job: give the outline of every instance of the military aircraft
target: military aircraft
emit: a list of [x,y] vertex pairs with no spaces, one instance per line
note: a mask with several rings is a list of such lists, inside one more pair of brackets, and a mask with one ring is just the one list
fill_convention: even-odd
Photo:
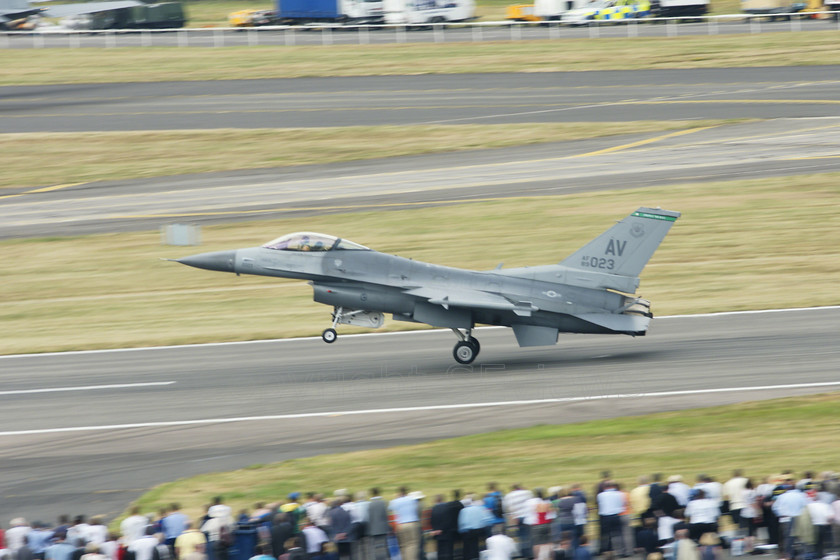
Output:
[[511,326],[520,347],[555,345],[560,332],[573,333],[645,335],[652,317],[650,302],[634,295],[639,285],[639,275],[680,214],[672,211],[641,207],[560,263],[541,266],[477,271],[441,266],[378,252],[348,240],[310,231],[287,234],[259,247],[199,254],[175,260],[188,266],[217,271],[308,280],[314,291],[314,301],[333,306],[332,325],[321,333],[324,341],[332,344],[337,338],[336,325],[343,324],[377,328],[384,323],[384,312],[396,319],[452,329],[458,339],[452,355],[460,364],[472,364],[481,348],[472,332],[476,324]]
[[25,24],[29,17],[41,13],[43,8],[32,7],[27,0],[0,0],[0,30],[13,30]]

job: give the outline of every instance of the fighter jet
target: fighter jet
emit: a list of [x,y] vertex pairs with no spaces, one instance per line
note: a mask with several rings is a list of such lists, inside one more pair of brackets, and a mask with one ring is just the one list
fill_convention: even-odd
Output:
[[471,364],[480,353],[479,341],[472,335],[475,324],[510,326],[520,347],[556,345],[559,332],[570,333],[645,335],[652,318],[650,302],[634,295],[640,283],[639,275],[681,213],[643,206],[559,263],[541,266],[477,271],[437,265],[378,252],[346,239],[313,232],[290,233],[259,247],[199,254],[175,260],[185,265],[216,271],[308,280],[314,291],[314,301],[334,307],[331,326],[323,331],[322,338],[327,343],[336,342],[338,324],[380,328],[387,312],[393,319],[452,329],[458,340],[452,353],[458,364]]
[[41,13],[44,8],[32,7],[27,0],[0,0],[0,30],[14,30],[25,24],[29,17]]

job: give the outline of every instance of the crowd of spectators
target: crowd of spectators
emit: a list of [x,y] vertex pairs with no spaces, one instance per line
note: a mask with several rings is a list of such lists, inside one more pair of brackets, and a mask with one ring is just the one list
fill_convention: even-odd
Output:
[[[120,524],[118,533],[109,531],[101,518],[60,517],[54,527],[16,517],[0,536],[0,560],[346,560],[509,560],[519,558],[542,560],[591,560],[598,555],[606,560],[635,556],[650,560],[719,560],[725,548],[730,556],[765,553],[784,560],[840,559],[840,482],[837,473],[776,475],[757,482],[736,471],[724,484],[701,474],[692,487],[679,476],[640,476],[637,485],[628,491],[604,472],[598,485],[589,492],[577,484],[541,489],[515,485],[505,494],[493,483],[482,494],[453,491],[451,496],[437,495],[428,500],[424,494],[401,487],[393,498],[382,497],[378,489],[352,494],[338,489],[327,499],[322,494],[293,492],[283,502],[260,504],[236,514],[220,497],[213,500],[199,519],[191,519],[175,504],[152,515],[143,515],[136,507]],[[237,536],[251,534],[247,543]]]

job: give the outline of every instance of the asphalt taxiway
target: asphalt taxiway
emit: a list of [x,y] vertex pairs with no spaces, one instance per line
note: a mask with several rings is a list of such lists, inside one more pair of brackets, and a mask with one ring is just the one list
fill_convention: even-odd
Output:
[[413,75],[179,82],[14,86],[0,87],[0,129],[4,132],[44,132],[305,127],[454,124],[493,124],[543,122],[606,122],[724,118],[797,118],[837,116],[840,103],[840,65],[823,66],[641,70],[625,71]]

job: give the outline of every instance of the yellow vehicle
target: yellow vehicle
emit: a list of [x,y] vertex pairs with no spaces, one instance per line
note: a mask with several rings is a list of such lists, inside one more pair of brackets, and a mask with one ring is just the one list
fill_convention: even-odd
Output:
[[228,19],[230,27],[251,27],[256,26],[269,25],[274,22],[274,12],[271,10],[265,10],[247,9],[233,12],[229,14]]
[[541,21],[542,18],[534,14],[534,4],[518,4],[516,5],[511,5],[507,6],[505,19],[517,21]]

